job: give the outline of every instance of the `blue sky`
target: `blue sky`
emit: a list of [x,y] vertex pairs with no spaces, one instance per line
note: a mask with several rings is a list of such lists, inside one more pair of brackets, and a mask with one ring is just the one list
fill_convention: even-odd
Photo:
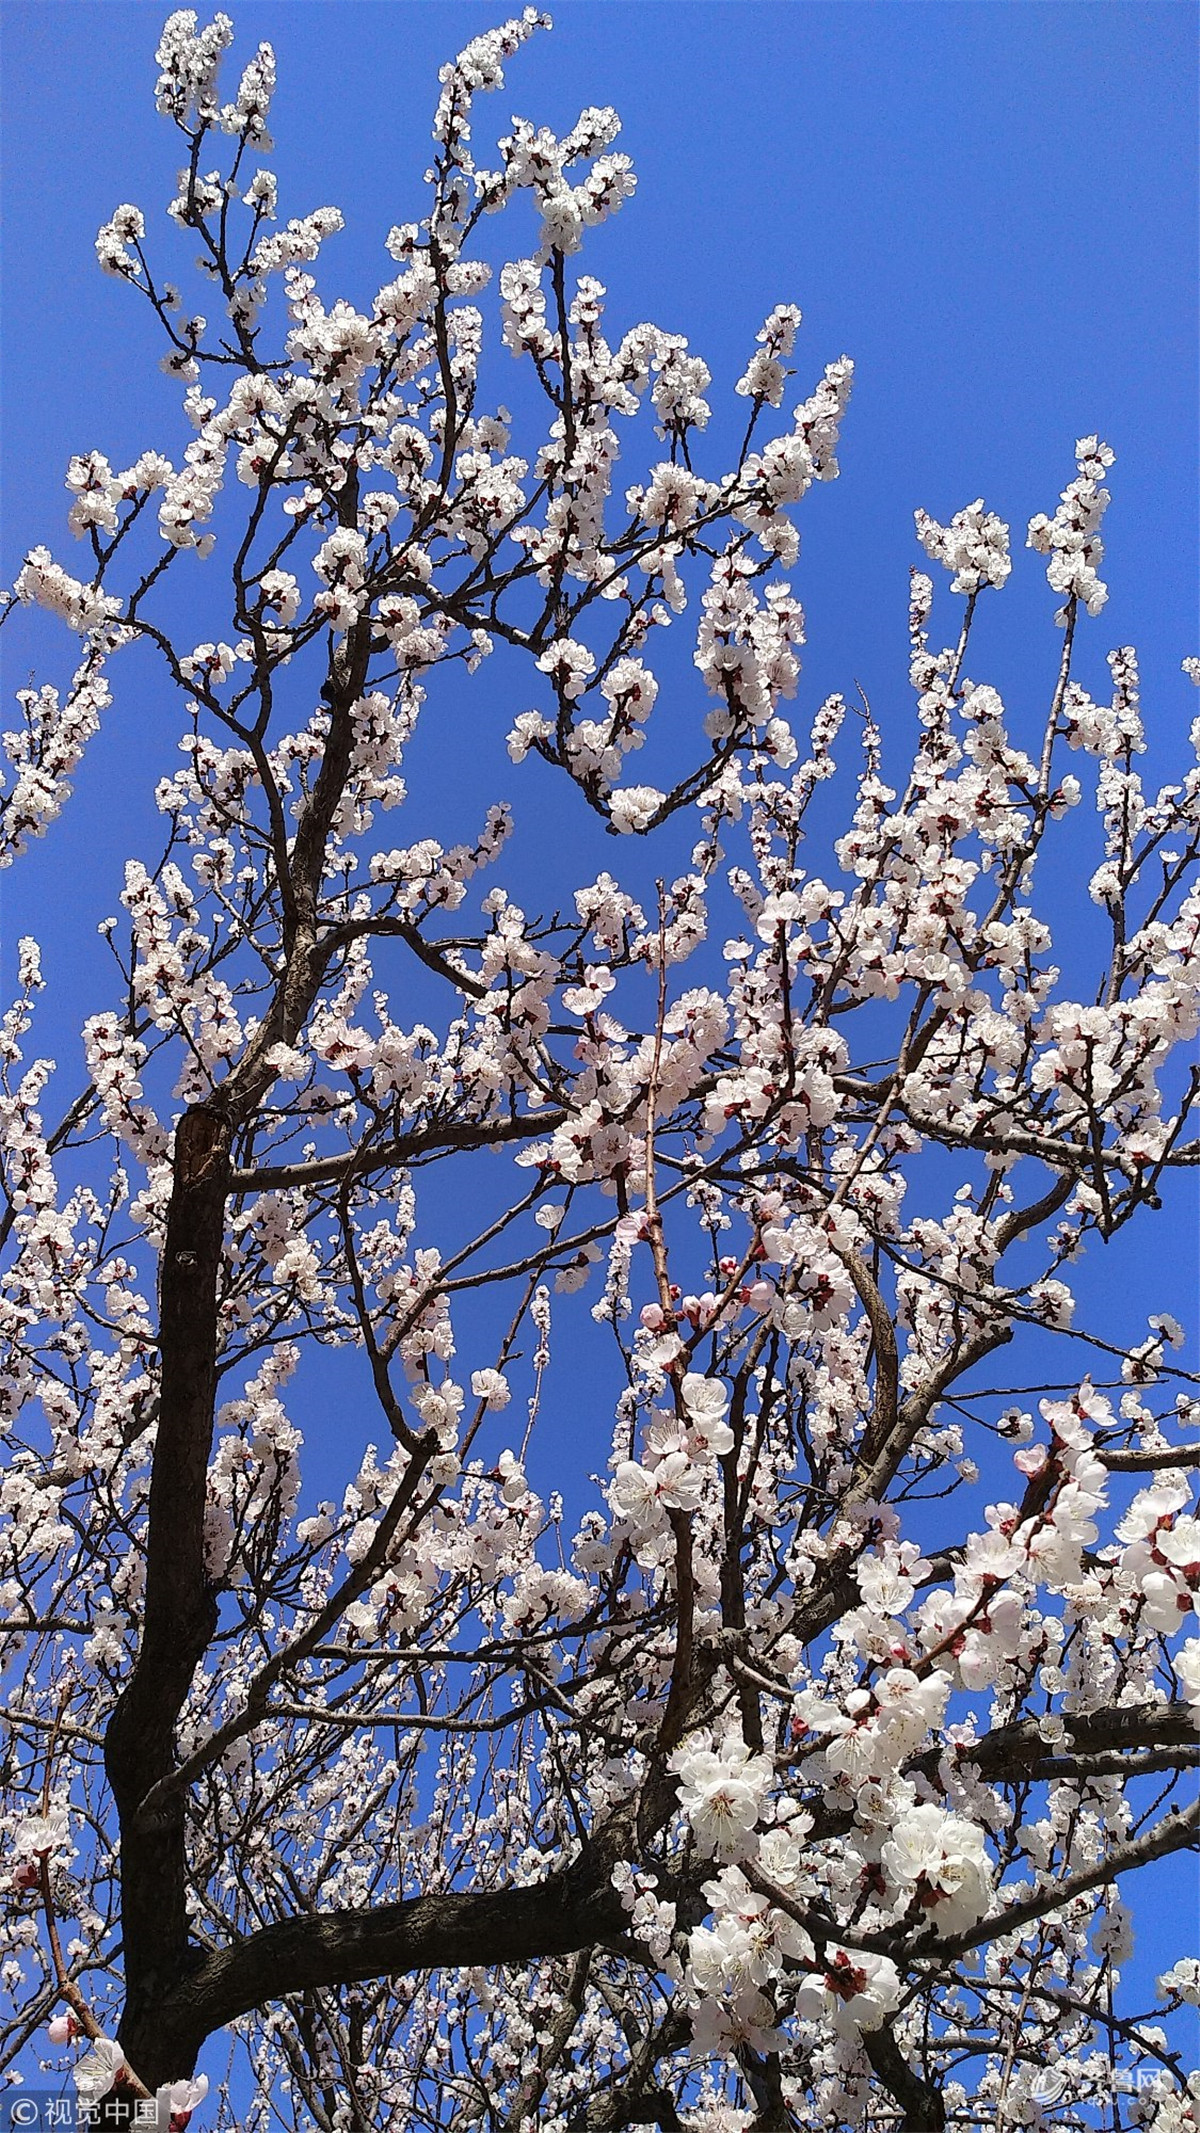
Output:
[[[534,39],[510,65],[504,91],[477,107],[480,154],[515,112],[562,130],[586,103],[616,104],[639,176],[638,195],[585,251],[583,265],[607,281],[615,330],[645,318],[686,333],[714,370],[714,462],[744,409],[730,394],[765,312],[784,299],[803,306],[796,398],[844,351],[858,366],[837,483],[809,496],[795,583],[810,616],[800,710],[859,682],[902,751],[909,721],[905,626],[914,506],[943,519],[979,494],[1012,525],[1017,565],[1008,589],[985,610],[971,666],[1035,724],[1059,649],[1041,561],[1021,551],[1025,522],[1072,477],[1074,439],[1097,429],[1117,450],[1106,536],[1110,606],[1081,628],[1081,676],[1100,692],[1111,646],[1139,646],[1154,770],[1177,761],[1196,704],[1178,661],[1200,647],[1197,617],[1197,11],[1174,0],[580,0],[562,0],[553,35]],[[159,374],[152,323],[129,292],[96,270],[92,239],[119,200],[137,201],[166,252],[177,237],[161,216],[176,166],[175,136],[153,110],[153,50],[165,10],[140,0],[5,0],[3,11],[3,506],[0,581],[9,584],[26,547],[43,539],[72,567],[62,475],[69,453],[96,445],[120,465],[151,444],[179,453],[178,388]],[[393,222],[418,215],[438,64],[504,9],[431,0],[276,0],[232,7],[242,58],[262,36],[276,44],[281,81],[272,121],[285,215],[335,202],[349,226],[323,253],[322,290],[364,303],[390,268],[381,242]],[[95,935],[73,923],[80,882],[100,915],[114,907],[124,857],[153,843],[147,793],[174,761],[168,746],[139,750],[158,708],[144,668],[131,667],[65,821],[1,886],[0,991],[7,995],[18,934],[43,931],[71,985],[74,1024],[102,998]],[[450,707],[455,791],[430,794],[433,811],[462,803],[472,823],[503,764],[504,717],[469,750],[460,749]],[[1156,1242],[1154,1306],[1190,1314],[1195,1287],[1191,1195]],[[44,679],[67,672],[64,640],[35,623],[2,639],[5,705],[35,660]],[[613,864],[613,846],[578,830],[596,866]],[[1090,1270],[1096,1301],[1116,1275]],[[949,635],[951,602],[935,612]]]

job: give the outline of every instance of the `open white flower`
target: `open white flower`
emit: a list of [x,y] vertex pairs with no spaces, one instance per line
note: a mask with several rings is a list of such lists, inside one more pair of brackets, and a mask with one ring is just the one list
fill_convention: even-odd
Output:
[[674,1752],[668,1767],[680,1778],[679,1801],[702,1851],[728,1860],[744,1855],[748,1841],[762,1815],[773,1768],[767,1756],[752,1756],[743,1743],[735,1738],[727,1740],[718,1751],[704,1743],[690,1742]]
[[875,1611],[888,1615],[901,1615],[911,1602],[914,1591],[914,1582],[901,1563],[894,1558],[874,1555],[865,1558],[856,1566],[855,1575],[864,1603]]
[[659,1523],[662,1507],[652,1474],[638,1462],[627,1460],[618,1465],[608,1491],[610,1504],[615,1513],[636,1528],[644,1528]]
[[661,790],[647,786],[631,786],[613,792],[609,799],[609,812],[613,826],[618,832],[627,834],[646,830],[666,797]]
[[490,1367],[472,1372],[471,1383],[472,1394],[483,1401],[489,1410],[499,1410],[508,1405],[511,1398],[511,1390],[507,1378],[499,1371]]
[[1191,1708],[1196,1724],[1200,1727],[1200,1638],[1192,1638],[1185,1643],[1181,1650],[1171,1656],[1173,1665],[1183,1687],[1186,1700]]
[[807,1977],[796,1994],[797,2012],[813,2020],[831,2022],[842,2034],[879,2029],[900,1998],[900,1977],[891,1959],[863,1950],[850,1951],[830,1944],[825,1950],[823,1968]]
[[697,1373],[687,1373],[682,1380],[680,1391],[692,1438],[700,1448],[716,1456],[723,1456],[732,1450],[734,1442],[732,1431],[724,1420],[728,1399],[726,1388],[718,1381]]
[[73,2077],[81,2102],[88,2106],[96,2105],[114,2086],[124,2072],[125,2060],[121,2047],[111,2040],[102,2037],[94,2040],[89,2051],[73,2068]]
[[989,1911],[992,1897],[992,1874],[981,1829],[929,1802],[908,1808],[882,1849],[882,1865],[895,1898],[905,1908],[915,1895],[938,1933],[945,1937],[968,1929]]
[[1176,1997],[1188,2005],[1200,2006],[1200,1958],[1186,1957],[1178,1961],[1172,1968],[1157,1979],[1156,1990],[1161,1998]]
[[193,2079],[182,2079],[160,2087],[156,2093],[157,2125],[158,2133],[182,2133],[187,2126],[194,2110],[207,2096],[209,2088],[208,2076],[201,2075]]
[[47,1858],[53,1853],[69,1849],[69,1821],[65,1808],[51,1808],[46,1814],[24,1817],[13,1833],[13,1849],[19,1856],[29,1858]]

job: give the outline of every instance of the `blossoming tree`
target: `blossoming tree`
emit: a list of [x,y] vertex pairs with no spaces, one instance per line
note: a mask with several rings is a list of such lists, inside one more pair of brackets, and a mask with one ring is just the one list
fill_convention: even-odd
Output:
[[[603,290],[575,258],[635,186],[611,110],[588,109],[562,139],[517,120],[490,166],[472,160],[474,101],[543,21],[532,12],[475,40],[442,74],[426,209],[387,240],[396,269],[366,313],[322,297],[313,268],[337,211],[278,222],[266,124],[274,61],[263,45],[226,102],[217,78],[232,26],[174,13],[159,48],[158,104],[186,146],[173,219],[195,238],[220,324],[192,315],[157,272],[138,208],[118,206],[96,248],[159,319],[193,435],[178,455],[72,459],[70,525],[90,560],[78,575],[34,547],[4,605],[50,608],[80,640],[70,685],[23,688],[1,804],[5,860],[53,824],[128,646],[151,646],[177,719],[157,773],[162,849],[127,866],[114,1008],[86,1021],[86,1083],[46,1118],[33,942],[3,1026],[3,1602],[6,2065],[67,2045],[80,2093],[126,2123],[589,2130],[1144,2123],[1182,2133],[1200,2110],[1171,2015],[1200,1997],[1200,1965],[1185,1957],[1137,1999],[1122,1982],[1137,1869],[1195,1843],[1200,1557],[1194,1402],[1164,1314],[1144,1337],[1072,1326],[1071,1259],[1156,1209],[1174,1171],[1195,1161],[1200,774],[1145,792],[1135,652],[1116,649],[1102,702],[1073,673],[1077,635],[1101,609],[1106,445],[1084,438],[1057,509],[1028,527],[1058,601],[1059,649],[1035,731],[970,672],[973,619],[1010,576],[1008,529],[980,503],[916,530],[955,610],[946,650],[930,634],[935,584],[913,572],[910,665],[921,739],[895,786],[870,709],[858,710],[853,799],[823,876],[798,867],[800,838],[826,823],[842,698],[790,729],[803,633],[793,509],[832,477],[852,365],[839,359],[786,416],[797,310],[774,310],[737,385],[747,421],[735,464],[703,472],[709,370],[680,336],[646,324],[606,337]],[[641,902],[606,871],[535,921],[499,885],[506,807],[453,850],[425,835],[403,766],[452,669],[493,659],[533,698],[508,737],[627,845],[690,818],[690,861]],[[1085,906],[1108,933],[1100,992],[1053,965],[1038,866],[1088,773],[1099,815]],[[481,221],[526,193],[540,218],[539,247],[498,274],[502,334],[544,419],[527,442],[490,403]],[[662,787],[625,775],[657,705],[666,629],[692,615],[702,713],[680,701]],[[613,1360],[586,1380],[610,1453],[580,1425],[571,1313]],[[188,576],[211,635],[182,642],[178,582]]]

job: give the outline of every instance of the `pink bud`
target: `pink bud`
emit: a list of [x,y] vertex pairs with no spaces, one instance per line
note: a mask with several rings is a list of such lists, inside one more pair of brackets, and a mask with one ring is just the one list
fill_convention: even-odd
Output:
[[653,1332],[661,1331],[666,1323],[666,1318],[661,1306],[654,1304],[644,1306],[640,1314],[641,1325],[647,1330]]
[[73,2016],[65,2014],[54,2017],[47,2026],[47,2035],[50,2042],[59,2045],[71,2042],[76,2032],[76,2026]]

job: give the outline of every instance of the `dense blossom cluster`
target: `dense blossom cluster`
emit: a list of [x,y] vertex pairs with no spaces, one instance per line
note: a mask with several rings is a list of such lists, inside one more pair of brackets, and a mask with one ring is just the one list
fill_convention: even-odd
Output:
[[[911,577],[914,760],[896,783],[869,708],[857,766],[836,766],[840,695],[789,721],[805,638],[794,509],[833,476],[852,372],[844,357],[782,419],[800,311],[773,309],[734,389],[751,409],[737,462],[702,473],[714,378],[682,335],[643,323],[605,335],[605,289],[566,264],[635,191],[614,112],[589,107],[562,138],[515,118],[491,168],[474,161],[475,101],[545,19],[528,9],[442,70],[426,213],[387,238],[394,269],[367,311],[323,297],[315,269],[337,210],[278,224],[266,45],[221,101],[230,21],[172,14],[159,47],[157,101],[188,147],[171,216],[199,246],[217,327],[155,277],[138,208],[118,206],[96,250],[158,315],[192,435],[178,458],[71,459],[69,527],[92,561],[79,578],[33,547],[4,613],[44,608],[81,639],[69,689],[23,688],[0,801],[5,862],[57,819],[127,643],[152,644],[181,708],[179,754],[155,768],[167,849],[129,863],[105,934],[119,969],[115,1003],[85,1021],[86,1086],[47,1118],[51,1066],[30,1047],[43,975],[31,941],[1,1030],[0,1631],[10,1668],[3,1792],[5,2065],[29,2076],[28,2038],[71,2052],[81,2100],[120,2099],[141,2125],[445,2125],[551,2129],[1116,2124],[1195,2133],[1200,2097],[1175,2018],[1200,1996],[1190,1956],[1139,2006],[1123,1984],[1134,1932],[1129,1876],[1195,1838],[1182,1780],[1200,1748],[1200,1410],[1173,1318],[1081,1324],[1071,1262],[1156,1207],[1194,1155],[1192,1043],[1200,1022],[1200,768],[1148,791],[1135,652],[1112,651],[1107,702],[1073,672],[1077,619],[1099,611],[1107,446],[1084,438],[1056,513],[1030,522],[1066,629],[1039,723],[967,669],[974,614],[1011,576],[1008,530],[981,500],[917,535],[967,606],[937,649],[932,578]],[[522,908],[502,879],[537,767],[627,839],[690,819],[691,855],[651,909],[606,871]],[[449,672],[493,657],[526,693],[508,736],[514,790],[449,846],[429,835],[417,734]],[[1106,940],[1104,984],[1056,966],[1038,860],[1091,779],[1097,817],[1084,917]],[[546,418],[530,441],[489,397],[489,331],[528,371]],[[692,617],[693,701],[664,731],[663,633]],[[493,272],[483,221],[526,192],[538,244]],[[208,620],[194,645],[156,619],[159,586],[194,569]],[[233,2028],[242,2070],[196,2075],[208,2037]],[[829,841],[827,786],[842,779],[849,820]]]

